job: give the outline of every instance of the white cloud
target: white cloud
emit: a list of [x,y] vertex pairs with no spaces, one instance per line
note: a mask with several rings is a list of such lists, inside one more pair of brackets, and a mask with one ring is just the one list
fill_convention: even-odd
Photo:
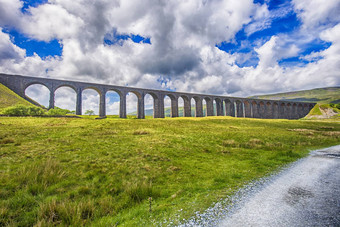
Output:
[[[339,23],[340,19],[340,0],[326,0],[328,1],[320,0],[293,0],[294,5],[299,17],[300,17],[303,22],[303,25],[305,29],[314,29],[318,30],[319,27],[323,28],[323,27],[331,22],[335,23]],[[311,30],[308,31],[312,32]]]

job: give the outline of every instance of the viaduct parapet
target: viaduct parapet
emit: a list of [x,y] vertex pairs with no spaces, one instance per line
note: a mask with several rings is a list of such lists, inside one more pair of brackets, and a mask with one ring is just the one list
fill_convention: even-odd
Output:
[[137,107],[137,117],[141,119],[145,118],[144,108],[145,110],[144,99],[145,95],[150,94],[153,98],[154,118],[164,118],[164,99],[167,95],[171,100],[171,117],[179,117],[178,104],[178,99],[181,97],[184,101],[184,117],[191,117],[191,101],[194,100],[195,104],[195,117],[203,117],[203,99],[206,103],[206,116],[214,116],[214,101],[217,110],[215,112],[217,116],[227,116],[253,118],[280,119],[298,119],[306,116],[316,103],[296,102],[256,99],[200,94],[148,89],[120,86],[81,82],[51,79],[46,78],[30,77],[18,75],[0,74],[0,82],[15,92],[20,96],[26,99],[25,91],[30,85],[38,84],[46,86],[50,92],[49,108],[54,108],[54,103],[55,91],[61,87],[68,87],[73,89],[76,93],[76,115],[82,115],[82,92],[86,89],[93,89],[97,91],[100,97],[99,108],[99,117],[106,117],[106,93],[109,91],[115,91],[120,97],[120,105],[119,116],[125,119],[127,115],[126,108],[126,95],[130,92],[134,93],[138,98]]

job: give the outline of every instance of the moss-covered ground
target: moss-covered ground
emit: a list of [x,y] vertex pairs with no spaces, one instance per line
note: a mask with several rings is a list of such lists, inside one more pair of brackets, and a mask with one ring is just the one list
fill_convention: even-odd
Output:
[[66,118],[0,117],[0,226],[51,226],[55,225],[70,226],[142,226],[165,225],[171,220],[175,223],[209,207],[215,202],[231,194],[244,184],[276,170],[284,165],[304,156],[312,149],[340,144],[340,123],[323,121],[244,119],[226,117],[146,119],[145,120],[109,118],[97,121],[90,117],[80,119]]

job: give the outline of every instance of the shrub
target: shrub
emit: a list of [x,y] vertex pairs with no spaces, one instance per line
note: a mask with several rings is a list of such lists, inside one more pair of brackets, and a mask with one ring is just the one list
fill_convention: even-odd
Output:
[[334,108],[336,104],[332,103],[330,103],[330,107]]
[[29,107],[21,105],[19,105],[15,106],[9,107],[3,110],[3,114],[5,115],[12,116],[40,116],[45,114],[45,112],[42,108],[38,107],[32,107],[34,106]]
[[335,106],[337,107],[335,108],[340,109],[340,103]]
[[71,113],[71,111],[66,109],[63,109],[56,107],[54,109],[50,109],[47,113],[49,115],[65,115]]

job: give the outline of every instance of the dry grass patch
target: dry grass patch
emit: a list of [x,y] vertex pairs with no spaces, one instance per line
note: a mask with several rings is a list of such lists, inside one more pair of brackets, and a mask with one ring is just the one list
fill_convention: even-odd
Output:
[[150,134],[150,132],[143,130],[137,130],[133,132],[133,135],[145,135]]

